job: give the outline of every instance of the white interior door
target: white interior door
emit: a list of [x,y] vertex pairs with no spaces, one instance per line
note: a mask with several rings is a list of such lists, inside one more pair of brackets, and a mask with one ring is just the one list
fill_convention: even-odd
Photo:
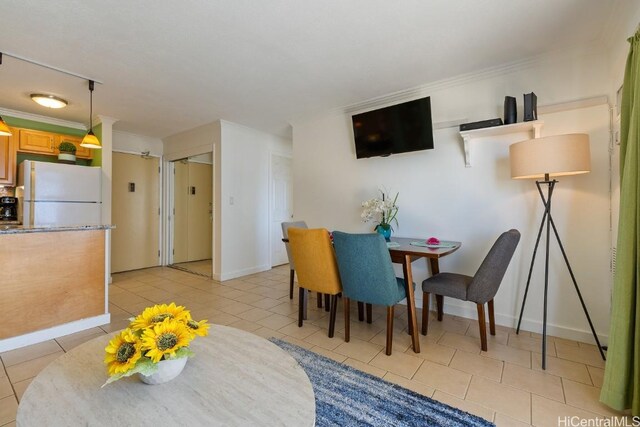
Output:
[[159,265],[159,215],[160,211],[159,188],[159,158],[143,158],[139,155],[126,154],[113,152],[112,212],[112,222],[116,228],[112,230],[111,257],[111,266],[112,272],[117,272],[145,268]]
[[271,265],[275,266],[284,264],[288,262],[286,251],[282,238],[281,223],[285,221],[289,221],[293,216],[291,158],[280,155],[272,154],[271,159],[272,182],[271,183],[271,221],[270,225],[271,241]]

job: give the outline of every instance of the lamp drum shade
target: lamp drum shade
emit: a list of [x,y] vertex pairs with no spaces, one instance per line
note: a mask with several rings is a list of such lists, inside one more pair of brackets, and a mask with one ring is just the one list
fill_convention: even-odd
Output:
[[512,179],[536,179],[545,178],[546,173],[551,177],[582,174],[590,172],[590,153],[589,136],[585,134],[565,134],[532,139],[512,144],[509,148],[510,155],[511,175]]

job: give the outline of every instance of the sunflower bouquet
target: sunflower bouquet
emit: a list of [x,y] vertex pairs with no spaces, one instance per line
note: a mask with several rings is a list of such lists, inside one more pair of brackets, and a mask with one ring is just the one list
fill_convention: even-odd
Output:
[[196,336],[206,336],[210,326],[206,320],[198,321],[193,320],[189,311],[182,306],[176,306],[174,302],[170,304],[162,304],[147,308],[139,315],[131,319],[130,325],[115,336],[109,343],[105,349],[106,353],[105,360],[110,378],[106,381],[105,385],[136,373],[149,376],[156,372],[158,368],[157,364],[162,361],[189,357],[193,355],[188,346]]

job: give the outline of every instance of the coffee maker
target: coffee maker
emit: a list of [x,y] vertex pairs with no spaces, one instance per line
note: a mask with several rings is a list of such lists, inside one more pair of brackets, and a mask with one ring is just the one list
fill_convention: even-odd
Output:
[[6,197],[0,197],[0,222],[5,221],[17,221],[18,217],[18,208],[17,210],[18,198],[13,197],[4,196]]

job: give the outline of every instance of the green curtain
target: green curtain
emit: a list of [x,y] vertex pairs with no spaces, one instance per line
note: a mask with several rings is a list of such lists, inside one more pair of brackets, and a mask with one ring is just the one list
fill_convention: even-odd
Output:
[[640,239],[639,173],[640,159],[640,79],[638,75],[640,68],[640,31],[635,36],[629,39],[630,49],[626,65],[621,106],[620,161],[620,210],[617,245],[617,263],[614,282],[611,323],[604,380],[600,398],[602,402],[617,410],[632,409],[632,415],[640,415],[640,265],[639,253]]

